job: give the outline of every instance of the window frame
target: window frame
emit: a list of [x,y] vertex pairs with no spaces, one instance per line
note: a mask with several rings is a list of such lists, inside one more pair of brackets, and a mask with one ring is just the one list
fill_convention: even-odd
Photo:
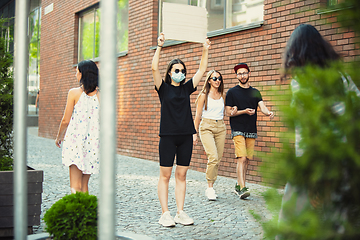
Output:
[[335,6],[339,4],[339,0],[327,0],[327,6],[330,7]]
[[[340,5],[341,1],[337,0],[322,0],[325,2],[322,2],[323,8],[324,9],[319,9],[315,12],[319,15],[323,14],[327,14],[339,11],[345,9]],[[337,3],[334,3],[335,2]]]
[[[77,17],[78,26],[77,29],[77,58],[76,56],[77,63],[72,66],[76,67],[78,63],[83,60],[80,60],[81,52],[81,42],[82,38],[80,34],[81,34],[81,25],[82,17],[87,14],[91,12],[94,12],[94,23],[95,23],[97,9],[100,9],[100,3],[97,3],[93,5],[88,7],[81,11],[76,13]],[[96,24],[94,24],[94,44],[93,54],[93,58],[87,59],[82,59],[85,60],[91,60],[95,62],[99,62],[100,60],[100,55],[99,57],[95,57],[95,47],[96,37],[95,39],[96,31]],[[117,52],[116,56],[119,57],[125,56],[128,54],[128,50],[123,51]]]

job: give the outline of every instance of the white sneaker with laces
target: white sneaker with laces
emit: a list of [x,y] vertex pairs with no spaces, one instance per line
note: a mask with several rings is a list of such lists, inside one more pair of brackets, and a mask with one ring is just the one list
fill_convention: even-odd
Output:
[[216,200],[217,196],[215,192],[214,188],[210,187],[208,187],[205,192],[205,195],[208,199],[209,200],[213,201]]
[[190,225],[194,224],[194,223],[193,219],[188,216],[184,211],[180,210],[179,213],[177,213],[174,219],[175,223],[179,223],[183,225]]
[[173,218],[170,213],[170,211],[165,211],[167,212],[164,212],[159,220],[159,224],[160,224],[165,227],[174,227],[175,225],[174,219]]

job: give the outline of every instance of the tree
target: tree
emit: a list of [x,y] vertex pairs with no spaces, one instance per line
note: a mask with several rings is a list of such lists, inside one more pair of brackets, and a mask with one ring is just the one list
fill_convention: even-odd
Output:
[[[0,170],[12,170],[12,159],[13,143],[12,139],[13,119],[13,83],[12,72],[11,68],[13,60],[11,53],[7,52],[6,45],[6,41],[2,34],[0,36]],[[0,19],[0,27],[1,33],[5,32],[6,27],[4,26],[8,19]]]

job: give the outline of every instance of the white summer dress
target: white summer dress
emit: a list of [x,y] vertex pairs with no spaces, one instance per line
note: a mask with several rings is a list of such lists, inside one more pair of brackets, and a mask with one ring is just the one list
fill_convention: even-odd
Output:
[[83,92],[74,107],[73,113],[64,138],[62,149],[62,163],[66,166],[76,165],[84,174],[94,174],[99,172],[99,143],[100,145],[99,136],[99,102],[96,94],[92,96],[88,96],[85,92]]

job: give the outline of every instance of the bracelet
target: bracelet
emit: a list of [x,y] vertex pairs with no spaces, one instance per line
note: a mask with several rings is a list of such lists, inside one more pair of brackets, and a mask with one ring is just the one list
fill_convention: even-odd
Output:
[[157,45],[158,47],[162,48],[162,46]]

